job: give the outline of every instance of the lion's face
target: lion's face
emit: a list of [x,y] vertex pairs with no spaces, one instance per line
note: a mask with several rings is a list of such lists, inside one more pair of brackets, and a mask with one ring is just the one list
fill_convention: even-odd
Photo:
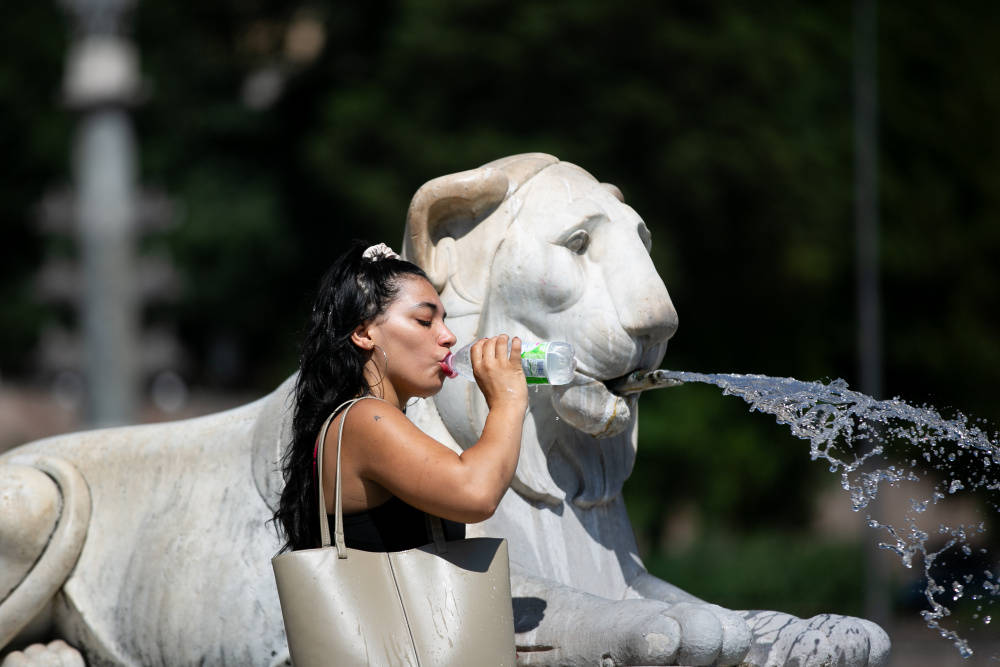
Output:
[[[475,170],[436,179],[419,190],[411,207],[405,253],[424,267],[439,290],[459,344],[503,332],[535,340],[567,340],[575,346],[579,372],[571,384],[532,391],[530,413],[522,439],[522,454],[514,484],[519,493],[536,500],[555,503],[569,495],[580,506],[605,503],[616,497],[634,462],[636,398],[613,395],[604,383],[632,371],[658,367],[678,319],[666,289],[649,257],[649,231],[637,213],[623,202],[617,189],[600,183],[582,169],[549,156],[534,154],[507,158]],[[450,435],[463,448],[477,441],[488,410],[482,396],[471,382],[449,381],[433,402]]]
[[524,201],[495,254],[480,333],[507,331],[546,340],[566,340],[574,344],[579,364],[577,377],[570,386],[551,389],[551,399],[558,415],[578,429],[599,437],[617,434],[630,424],[634,401],[610,393],[604,382],[637,369],[656,369],[677,326],[677,315],[666,289],[649,256],[650,233],[639,215],[586,172],[564,162],[547,168],[525,184],[518,194]]

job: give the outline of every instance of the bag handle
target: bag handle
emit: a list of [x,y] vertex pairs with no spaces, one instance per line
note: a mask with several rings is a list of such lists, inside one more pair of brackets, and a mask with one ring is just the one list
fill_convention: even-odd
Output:
[[[341,487],[341,454],[342,436],[347,413],[354,404],[365,398],[372,398],[382,400],[372,396],[363,396],[346,401],[336,408],[325,421],[321,429],[317,446],[317,466],[318,504],[320,523],[321,547],[331,547],[331,541],[325,507],[325,498],[322,473],[325,440],[330,424],[341,409],[345,408],[338,429],[335,502],[335,524],[334,537],[339,559],[346,559],[348,555],[344,538]],[[440,518],[425,513],[430,526],[437,553],[446,553],[447,549]]]

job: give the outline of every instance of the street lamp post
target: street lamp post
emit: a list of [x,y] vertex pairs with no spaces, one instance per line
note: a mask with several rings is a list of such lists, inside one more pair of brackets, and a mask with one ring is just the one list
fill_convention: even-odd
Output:
[[137,375],[136,368],[136,340],[139,327],[134,276],[134,239],[136,160],[135,142],[127,108],[136,102],[140,86],[136,51],[123,33],[125,20],[134,0],[63,0],[63,4],[74,20],[74,39],[69,55],[64,86],[64,103],[81,114],[74,148],[73,171],[76,188],[74,220],[81,253],[82,289],[80,308],[87,390],[87,420],[91,425],[102,426],[134,421],[136,414]]

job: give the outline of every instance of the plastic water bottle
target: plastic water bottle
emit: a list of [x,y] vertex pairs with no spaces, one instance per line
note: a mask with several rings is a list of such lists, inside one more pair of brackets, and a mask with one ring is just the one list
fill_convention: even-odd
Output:
[[[542,384],[561,385],[569,383],[572,379],[577,365],[573,346],[567,342],[559,341],[527,342],[522,340],[521,362],[528,385]],[[442,368],[450,378],[461,376],[466,379],[474,381],[470,355],[472,344],[471,343],[448,355],[442,363]]]

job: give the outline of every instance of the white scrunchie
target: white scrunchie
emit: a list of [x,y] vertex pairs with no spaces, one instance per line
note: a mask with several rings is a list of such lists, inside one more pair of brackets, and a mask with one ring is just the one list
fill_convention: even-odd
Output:
[[398,259],[401,257],[384,243],[378,243],[367,248],[363,253],[362,257],[369,260],[374,261],[385,259]]

